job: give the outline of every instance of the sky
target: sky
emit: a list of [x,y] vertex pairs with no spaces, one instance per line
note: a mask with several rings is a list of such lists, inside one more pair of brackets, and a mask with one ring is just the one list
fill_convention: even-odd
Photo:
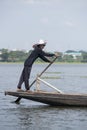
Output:
[[32,45],[36,43],[41,39],[46,40],[47,42],[47,46],[46,44],[45,50],[50,51],[58,51],[62,52],[68,50],[77,50],[75,51],[83,50],[87,51],[87,0],[0,0],[0,49],[4,48],[9,49],[23,49],[28,50],[32,49]]

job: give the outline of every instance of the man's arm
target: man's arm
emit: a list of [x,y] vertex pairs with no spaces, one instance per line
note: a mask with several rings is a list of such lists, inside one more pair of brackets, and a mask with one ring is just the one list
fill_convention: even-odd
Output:
[[51,63],[49,62],[52,62],[45,57],[46,56],[41,55],[39,55],[39,56],[43,61]]
[[52,53],[45,52],[42,50],[40,50],[39,54],[43,56],[51,57],[56,55]]

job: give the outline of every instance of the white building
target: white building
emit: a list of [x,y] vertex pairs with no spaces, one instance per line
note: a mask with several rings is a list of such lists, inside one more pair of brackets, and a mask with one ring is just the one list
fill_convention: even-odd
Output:
[[77,51],[71,51],[67,52],[64,52],[63,57],[65,55],[69,55],[73,56],[74,59],[77,59],[77,57],[82,55],[82,53]]

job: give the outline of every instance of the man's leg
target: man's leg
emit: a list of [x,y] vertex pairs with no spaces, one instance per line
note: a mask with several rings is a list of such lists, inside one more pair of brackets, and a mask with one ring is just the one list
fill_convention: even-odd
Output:
[[27,90],[31,89],[29,87],[29,79],[30,77],[31,67],[25,67],[24,74],[24,81],[26,90]]
[[22,84],[24,81],[24,68],[23,70],[20,77],[19,82],[17,86],[18,89],[21,89]]

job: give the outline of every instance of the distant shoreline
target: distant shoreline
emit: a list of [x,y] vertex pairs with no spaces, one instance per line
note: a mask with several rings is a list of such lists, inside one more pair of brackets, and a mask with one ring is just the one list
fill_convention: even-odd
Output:
[[[86,63],[82,62],[55,62],[52,64],[87,64],[87,61]],[[0,62],[0,64],[24,64],[24,62]],[[48,64],[50,63],[42,62],[36,62],[33,64]]]

